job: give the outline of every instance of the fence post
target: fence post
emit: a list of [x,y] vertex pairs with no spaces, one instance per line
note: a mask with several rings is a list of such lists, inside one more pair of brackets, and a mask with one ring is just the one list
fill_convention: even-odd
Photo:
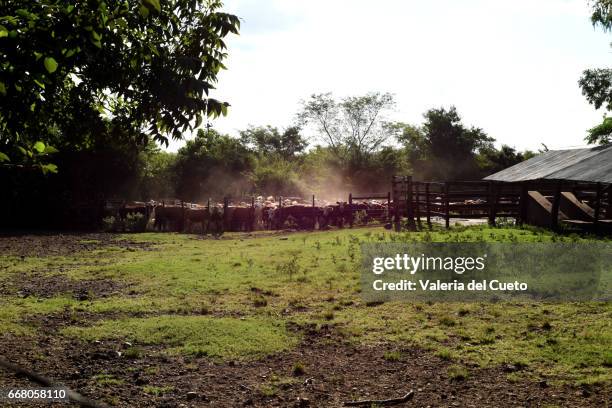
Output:
[[415,201],[416,219],[417,225],[420,230],[422,227],[421,223],[420,204],[420,185],[422,185],[418,182],[414,184],[415,188]]
[[562,185],[560,180],[555,187],[554,197],[552,205],[551,216],[551,228],[556,231],[558,228],[558,222],[560,202]]
[[449,192],[449,186],[448,182],[444,182],[444,197],[445,217],[445,227],[448,229],[450,226],[450,213]]
[[185,227],[185,218],[186,212],[183,199],[181,200],[182,219],[180,224],[179,229],[180,232],[184,231]]
[[599,217],[600,217],[601,210],[602,192],[602,187],[601,183],[598,182],[596,186],[596,196],[594,206],[594,226],[597,227]]
[[397,188],[397,177],[393,175],[392,182],[393,203],[394,207],[394,228],[396,232],[401,232],[400,204],[399,203],[400,195]]
[[224,197],[223,210],[223,229],[225,230],[229,230],[228,225],[228,211],[229,201],[228,197]]
[[353,207],[352,205],[353,201],[352,197],[352,193],[349,193],[348,202],[349,220],[349,224],[350,228],[353,228],[353,223],[354,225],[353,218]]
[[414,215],[413,190],[412,176],[406,176],[407,192],[407,197],[406,195],[407,206],[408,226],[409,230],[414,231],[416,230]]
[[391,222],[391,192],[389,191],[387,195],[387,212],[386,216],[387,220],[386,221],[387,223]]
[[521,185],[521,193],[519,201],[519,220],[518,224],[521,225],[525,223],[527,216],[529,195],[528,194],[528,182],[524,181]]
[[488,187],[489,214],[488,220],[489,226],[495,226],[497,197],[497,185],[493,182],[489,180]]
[[431,222],[431,218],[430,197],[430,184],[428,181],[425,185],[426,203],[426,216],[428,227],[431,231],[432,226]]
[[607,202],[606,217],[607,219],[611,219],[612,217],[612,184],[610,184],[607,189]]
[[311,211],[312,217],[312,230],[314,230],[316,229],[318,220],[317,211],[315,207],[315,196],[316,195],[312,194],[312,207]]

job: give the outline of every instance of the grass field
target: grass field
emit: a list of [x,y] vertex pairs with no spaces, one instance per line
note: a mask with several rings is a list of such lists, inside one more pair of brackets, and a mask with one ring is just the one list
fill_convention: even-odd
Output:
[[[271,356],[294,352],[314,335],[320,336],[323,344],[341,344],[345,347],[383,349],[382,359],[389,364],[407,360],[406,350],[418,349],[438,360],[449,382],[493,370],[507,383],[549,384],[554,387],[589,387],[605,394],[612,381],[612,306],[608,303],[402,303],[366,304],[359,296],[359,243],[420,240],[439,242],[542,242],[566,240],[602,240],[594,237],[562,236],[535,229],[473,227],[458,227],[453,230],[398,234],[375,228],[304,233],[227,234],[221,240],[205,239],[192,235],[146,233],[108,237],[97,235],[74,238],[69,251],[8,250],[0,256],[0,330],[9,342],[39,342],[41,337],[52,338],[56,347],[107,344],[122,350],[121,355],[134,361],[150,357],[182,361],[187,367],[198,362],[250,366]],[[277,397],[282,387],[295,387],[295,378],[308,369],[298,360],[283,375],[275,374],[257,391],[263,405]],[[111,404],[122,405],[126,400],[95,391],[113,386],[118,390],[130,380],[104,370],[87,374],[87,389],[94,395],[102,395]],[[143,394],[156,398],[173,393],[177,386],[149,383],[138,386]],[[20,362],[37,361],[40,367],[47,367],[49,358],[40,347],[32,346]]]

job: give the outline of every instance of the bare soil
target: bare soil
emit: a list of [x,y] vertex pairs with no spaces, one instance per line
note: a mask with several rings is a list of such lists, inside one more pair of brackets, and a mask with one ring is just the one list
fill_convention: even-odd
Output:
[[[67,324],[88,324],[100,316],[61,313],[31,320],[40,328],[36,335],[27,338],[0,332],[0,356],[25,368],[51,378],[91,398],[121,407],[337,407],[352,399],[384,399],[401,397],[410,390],[414,390],[414,399],[398,406],[413,407],[605,407],[609,402],[610,390],[599,386],[584,387],[558,386],[544,380],[511,382],[508,377],[509,372],[521,371],[516,367],[480,368],[466,364],[469,374],[465,379],[451,379],[447,369],[458,362],[447,361],[421,349],[384,343],[374,346],[356,346],[330,326],[321,328],[292,326],[288,328],[303,334],[303,342],[293,350],[253,361],[220,361],[206,357],[193,357],[167,354],[159,347],[141,347],[120,341],[86,342],[61,336],[57,331]],[[106,245],[149,247],[143,244],[121,240],[110,234],[74,234],[59,240],[54,236],[15,236],[0,238],[0,251],[19,256],[43,256],[69,254]],[[126,290],[116,282],[103,280],[73,281],[60,276],[50,279],[34,274],[31,279],[9,287],[0,282],[0,296],[20,291],[27,296],[54,296],[59,293],[72,293],[77,297],[83,288],[99,297]],[[0,387],[34,387],[33,382],[0,368]],[[152,395],[145,392],[146,387],[158,387],[159,395]],[[111,383],[100,380],[99,375],[108,375],[117,380]],[[141,350],[136,356],[126,352],[135,347]],[[384,356],[389,352],[398,352],[397,359]],[[303,372],[295,372],[296,365],[304,366]],[[21,405],[12,406],[38,406],[34,404]]]
[[[118,341],[85,343],[55,335],[53,325],[43,328],[37,337],[25,339],[5,334],[0,336],[0,354],[23,367],[50,377],[92,398],[122,407],[230,407],[243,406],[266,407],[334,407],[352,399],[383,399],[400,397],[410,390],[415,392],[413,400],[399,406],[429,407],[536,407],[548,405],[567,407],[603,407],[607,403],[608,391],[600,387],[580,388],[567,386],[557,387],[544,382],[521,381],[514,383],[507,380],[508,367],[485,369],[468,366],[468,379],[454,380],[448,377],[447,370],[454,363],[442,360],[425,351],[411,348],[396,349],[391,343],[374,346],[353,346],[330,327],[319,330],[302,330],[305,334],[304,340],[295,350],[269,356],[258,361],[240,361],[220,362],[209,358],[169,355],[154,347],[142,347],[142,353],[134,358],[126,357],[125,350],[134,346]],[[0,370],[0,387],[24,387],[34,385],[27,380]],[[102,384],[93,377],[104,373],[120,380],[120,384]],[[168,387],[162,395],[150,395],[144,392],[145,386]],[[385,352],[399,352],[399,360],[385,359]],[[293,372],[297,363],[303,365],[304,373]]]

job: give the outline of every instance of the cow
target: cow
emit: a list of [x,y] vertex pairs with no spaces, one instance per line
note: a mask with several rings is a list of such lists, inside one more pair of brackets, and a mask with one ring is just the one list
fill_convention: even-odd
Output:
[[245,231],[249,232],[253,230],[254,222],[255,209],[252,207],[239,206],[241,207],[227,207],[227,213],[225,217],[226,223],[228,230],[233,231]]
[[159,231],[165,231],[171,229],[175,231],[182,231],[184,226],[185,208],[177,206],[164,206],[160,207],[156,207],[154,212],[155,216],[154,227]]
[[200,224],[202,234],[206,235],[210,216],[209,208],[185,208],[185,230],[188,232],[193,232],[193,228],[195,224]]
[[220,237],[224,231],[224,216],[223,212],[219,207],[215,206],[210,212],[210,217],[208,222],[207,231],[209,232],[216,238]]

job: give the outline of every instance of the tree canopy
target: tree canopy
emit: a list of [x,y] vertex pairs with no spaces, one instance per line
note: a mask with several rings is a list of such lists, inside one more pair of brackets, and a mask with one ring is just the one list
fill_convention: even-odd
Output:
[[206,113],[212,116],[226,114],[228,104],[208,97],[226,56],[225,37],[230,33],[238,33],[239,18],[221,11],[222,3],[217,0],[152,0],[130,1],[108,0],[69,1],[63,0],[24,0],[4,3],[0,20],[0,161],[14,163],[34,163],[42,155],[54,152],[53,144],[62,144],[66,147],[88,148],[94,139],[121,139],[128,143],[145,143],[150,138],[166,143],[169,137],[181,138],[184,131],[200,126]]
[[360,96],[353,96],[336,100],[331,93],[314,94],[307,100],[302,102],[302,111],[297,115],[302,124],[313,124],[318,132],[317,138],[329,146],[338,159],[358,161],[366,155],[381,147],[391,137],[391,133],[385,128],[384,114],[395,105],[393,94],[375,92]]
[[445,108],[429,109],[424,115],[424,123],[421,127],[399,123],[393,125],[394,130],[398,132],[397,139],[406,146],[415,175],[421,178],[440,180],[455,180],[479,178],[479,167],[475,156],[480,150],[493,148],[494,139],[490,137],[480,128],[464,126],[455,107]]
[[[598,68],[585,70],[579,81],[583,93],[589,102],[597,109],[603,107],[608,112],[612,111],[612,68]],[[612,0],[591,0],[592,10],[591,20],[594,26],[601,27],[604,31],[608,32],[612,31]],[[586,139],[588,143],[597,143],[604,144],[612,142],[612,118],[605,115],[602,123],[589,129]]]

